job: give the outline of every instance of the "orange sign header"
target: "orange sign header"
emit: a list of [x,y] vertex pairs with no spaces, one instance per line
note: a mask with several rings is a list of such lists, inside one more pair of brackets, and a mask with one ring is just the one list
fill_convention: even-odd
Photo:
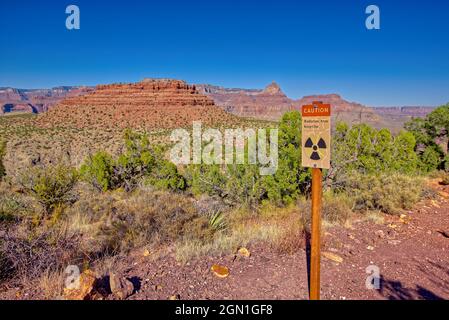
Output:
[[323,104],[323,103],[319,101],[315,101],[310,105],[306,105],[302,106],[302,117],[330,116],[331,114],[331,105],[329,104]]

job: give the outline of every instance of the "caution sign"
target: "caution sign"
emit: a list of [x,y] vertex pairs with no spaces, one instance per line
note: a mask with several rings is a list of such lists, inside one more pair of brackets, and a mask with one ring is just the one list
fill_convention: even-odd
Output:
[[310,105],[306,105],[302,106],[302,166],[305,167],[329,169],[330,165],[331,122],[330,118],[331,112],[331,108],[330,104],[324,104],[319,101],[315,101]]

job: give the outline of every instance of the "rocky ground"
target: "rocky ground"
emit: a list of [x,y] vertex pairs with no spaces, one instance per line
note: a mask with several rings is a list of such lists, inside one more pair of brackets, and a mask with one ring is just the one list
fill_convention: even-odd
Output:
[[[322,280],[321,296],[325,299],[449,299],[449,188],[434,183],[434,188],[439,192],[440,200],[427,200],[420,203],[415,209],[400,217],[389,217],[382,221],[356,221],[348,227],[334,227],[328,230],[325,237],[321,270]],[[182,299],[308,299],[307,270],[307,257],[306,250],[299,250],[292,255],[281,254],[276,250],[259,245],[249,248],[252,254],[249,258],[233,255],[216,258],[210,257],[192,262],[184,267],[167,258],[156,263],[145,263],[145,256],[140,259],[132,258],[129,267],[124,270],[125,274],[139,283],[139,289],[129,299],[165,299],[176,294]],[[366,289],[367,267],[375,265],[380,269],[380,290]],[[218,278],[209,270],[214,263],[229,267],[229,276],[225,278]]]
[[[382,219],[356,220],[344,227],[339,226],[327,228],[324,237],[321,271],[321,299],[389,299],[393,300],[412,299],[449,299],[449,187],[443,187],[434,181],[433,186],[439,195],[438,200],[425,200],[418,204],[415,209],[399,217],[386,216]],[[116,263],[114,270],[114,278],[117,274],[133,283],[134,291],[127,299],[304,299],[308,299],[307,270],[307,248],[297,250],[292,254],[280,253],[277,249],[259,245],[249,246],[250,256],[246,257],[238,253],[219,257],[208,257],[191,261],[184,265],[177,262],[169,255],[155,257],[151,252],[140,250]],[[41,299],[41,293],[25,288],[11,288],[0,294],[1,298]],[[378,267],[380,272],[380,289],[366,289],[367,269],[370,266]],[[229,268],[229,276],[220,278],[210,270],[214,263]],[[105,299],[115,299],[112,294]]]

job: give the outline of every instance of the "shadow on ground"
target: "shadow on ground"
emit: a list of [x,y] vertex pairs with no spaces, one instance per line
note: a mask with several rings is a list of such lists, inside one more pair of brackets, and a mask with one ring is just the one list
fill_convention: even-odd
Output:
[[423,287],[418,285],[414,288],[409,288],[404,286],[400,281],[389,280],[381,276],[381,288],[378,293],[385,298],[389,300],[444,300],[444,298]]

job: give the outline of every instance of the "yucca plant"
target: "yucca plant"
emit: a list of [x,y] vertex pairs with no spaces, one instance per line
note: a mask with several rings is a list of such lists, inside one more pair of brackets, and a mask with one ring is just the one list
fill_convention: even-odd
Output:
[[217,231],[225,230],[227,227],[227,223],[225,217],[222,212],[218,211],[216,212],[211,212],[209,215],[209,225],[212,230]]

